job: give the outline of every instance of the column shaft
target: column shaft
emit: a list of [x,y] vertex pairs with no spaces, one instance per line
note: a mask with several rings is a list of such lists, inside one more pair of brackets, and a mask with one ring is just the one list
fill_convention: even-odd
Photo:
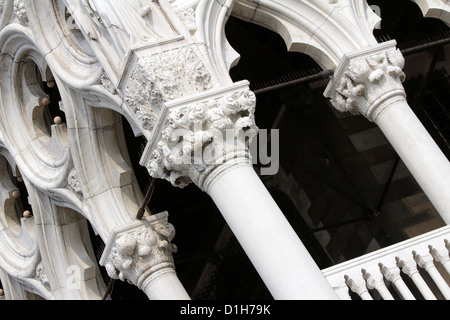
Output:
[[189,300],[191,299],[177,276],[175,270],[172,268],[167,268],[159,271],[154,274],[149,278],[142,284],[142,289],[147,295],[150,300]]
[[256,269],[275,299],[338,299],[332,288],[304,246],[254,170],[251,165],[236,166],[217,178],[207,191],[219,208],[225,219]]
[[346,111],[356,114],[361,114],[378,125],[407,167],[446,223],[450,224],[450,165],[448,160],[411,109],[406,100],[406,95],[402,82],[407,78],[402,70],[405,64],[405,59],[397,48],[395,40],[366,48],[346,55],[338,67],[332,80],[325,91],[324,95],[330,98],[335,108],[341,111]]
[[450,224],[450,165],[448,160],[411,109],[405,99],[396,99],[389,107],[383,108],[383,112],[379,114],[375,121],[389,141],[436,209],[447,224]]

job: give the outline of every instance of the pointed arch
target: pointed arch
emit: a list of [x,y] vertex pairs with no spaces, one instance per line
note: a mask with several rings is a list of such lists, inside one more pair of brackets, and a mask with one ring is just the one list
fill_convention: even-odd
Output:
[[352,1],[348,0],[334,1],[318,1],[268,0],[251,1],[247,0],[238,0],[234,6],[233,15],[244,20],[258,24],[279,33],[285,41],[289,51],[294,51],[304,53],[310,56],[324,69],[334,69],[339,63],[345,53],[354,51],[378,43],[372,33],[374,28],[378,25],[380,18],[374,13],[365,0]]
[[434,18],[439,19],[446,23],[446,24],[450,26],[450,4],[448,1],[438,0],[410,0],[417,4],[426,18]]

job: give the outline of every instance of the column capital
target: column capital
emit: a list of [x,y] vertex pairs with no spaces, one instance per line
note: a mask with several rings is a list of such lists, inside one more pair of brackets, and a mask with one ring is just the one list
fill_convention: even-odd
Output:
[[413,261],[407,261],[397,258],[396,257],[397,262],[397,266],[402,270],[402,272],[409,276],[411,278],[414,274],[419,273],[416,263]]
[[366,283],[364,280],[360,280],[356,281],[348,276],[345,276],[345,282],[348,287],[354,292],[360,296],[361,296],[366,293],[368,293],[368,288],[366,287]]
[[419,266],[424,269],[427,270],[433,267],[435,267],[433,257],[429,254],[423,255],[419,254],[414,251],[413,250],[413,255],[414,259]]
[[429,246],[429,251],[432,256],[436,261],[441,263],[442,265],[450,261],[450,257],[448,253],[448,250],[439,250],[430,245]]
[[380,270],[381,272],[387,280],[393,283],[394,283],[399,280],[401,280],[401,274],[400,276],[401,271],[400,271],[399,267],[394,267],[380,266]]
[[406,77],[402,70],[405,64],[405,60],[400,51],[396,47],[396,42],[395,40],[362,49],[344,56],[336,70],[334,75],[324,93],[326,97],[331,99],[332,104],[338,111],[364,115],[370,121],[376,122],[376,119],[383,110],[390,105],[386,101],[394,101],[397,99],[405,99],[406,95],[402,83]]
[[375,273],[367,272],[364,268],[362,271],[363,277],[366,281],[367,287],[369,289],[377,289],[385,285],[384,283],[383,274],[377,272]]
[[250,141],[257,133],[258,128],[255,123],[254,114],[256,103],[256,98],[253,92],[249,89],[247,80],[223,88],[215,89],[167,104],[160,121],[160,125],[156,128],[144,151],[140,163],[147,168],[152,177],[170,181],[174,186],[183,187],[192,182],[203,190],[206,179],[212,171],[229,161],[239,159],[247,163],[251,163],[251,155],[249,149]]
[[149,278],[153,278],[156,273],[161,274],[162,269],[174,270],[174,264],[172,253],[176,251],[176,246],[170,242],[174,237],[175,233],[175,229],[168,221],[168,213],[164,212],[155,215],[146,217],[141,220],[137,220],[125,226],[113,230],[105,247],[104,251],[100,260],[100,264],[106,268],[109,276],[113,279],[118,279],[132,283],[143,290],[143,286],[147,285]]

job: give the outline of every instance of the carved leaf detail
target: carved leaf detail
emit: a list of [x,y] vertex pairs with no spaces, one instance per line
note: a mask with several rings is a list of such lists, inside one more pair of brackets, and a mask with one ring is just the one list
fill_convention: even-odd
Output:
[[28,17],[26,11],[25,5],[23,0],[15,0],[14,3],[14,12],[21,23],[25,23],[28,22]]
[[379,53],[369,56],[355,58],[349,62],[349,66],[339,81],[334,93],[331,97],[331,102],[336,109],[342,112],[349,112],[353,114],[362,114],[372,120],[373,107],[372,103],[389,91],[398,90],[403,90],[402,83],[406,77],[402,69],[406,61],[399,50],[390,50],[385,52]]
[[214,99],[172,111],[169,115],[167,125],[163,128],[161,139],[153,152],[153,157],[146,166],[151,176],[168,180],[175,186],[183,187],[192,182],[196,182],[200,174],[209,168],[219,164],[227,155],[235,153],[240,150],[244,153],[248,151],[248,146],[245,141],[239,141],[238,137],[247,134],[250,139],[257,133],[254,117],[254,112],[256,101],[254,93],[249,90],[233,93],[220,98]]
[[158,222],[154,227],[143,226],[132,231],[118,236],[114,246],[111,251],[108,261],[105,266],[109,276],[114,279],[128,280],[136,284],[140,276],[153,267],[163,263],[173,263],[172,253],[176,251],[176,246],[170,243],[174,235],[174,227],[169,223]]

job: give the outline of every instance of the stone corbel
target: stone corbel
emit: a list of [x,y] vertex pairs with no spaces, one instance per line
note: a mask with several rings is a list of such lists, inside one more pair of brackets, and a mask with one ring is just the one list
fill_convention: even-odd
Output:
[[390,41],[349,54],[344,57],[325,91],[324,95],[330,99],[333,106],[338,110],[342,112],[349,112],[353,114],[361,114],[371,121],[375,121],[384,108],[390,106],[386,102],[392,99],[405,99],[406,95],[402,83],[406,77],[402,70],[405,64],[405,60],[400,52],[396,47],[396,41]]
[[109,276],[113,279],[118,279],[132,283],[142,290],[145,291],[157,277],[163,270],[174,273],[175,268],[172,253],[177,251],[175,244],[170,243],[175,235],[175,229],[168,221],[168,213],[164,212],[156,215],[150,216],[120,228],[113,230],[106,245],[102,256],[99,263],[106,268]]

